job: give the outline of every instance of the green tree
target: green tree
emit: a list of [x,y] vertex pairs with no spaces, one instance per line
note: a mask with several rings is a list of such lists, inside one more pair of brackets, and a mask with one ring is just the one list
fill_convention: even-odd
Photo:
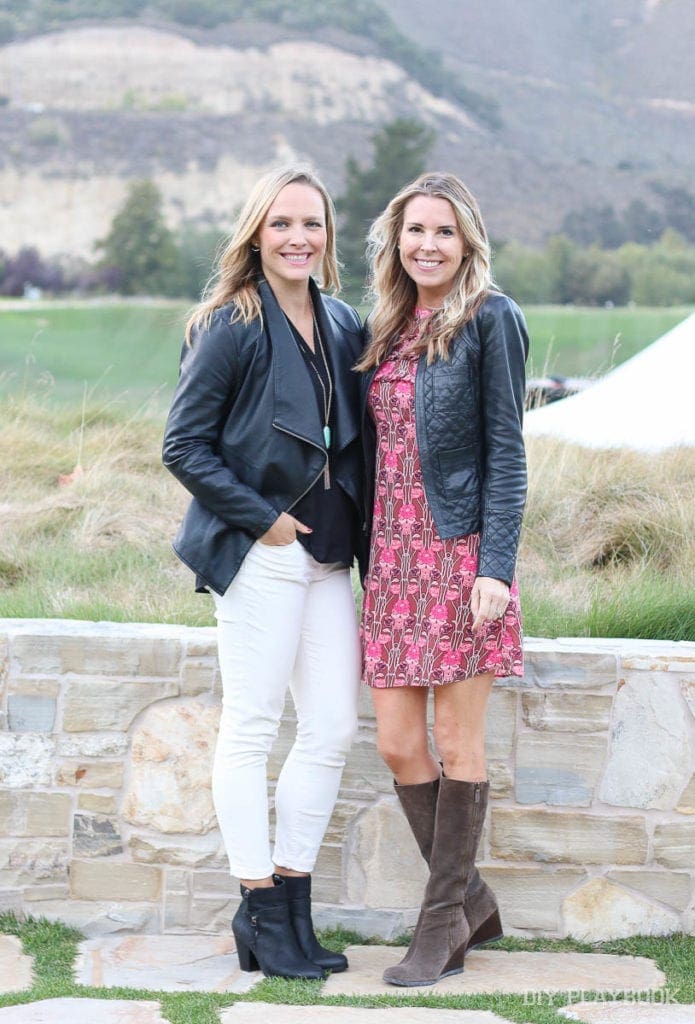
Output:
[[574,301],[573,286],[573,280],[576,264],[577,248],[565,235],[557,235],[549,239],[546,248],[546,255],[549,267],[549,276],[548,285],[549,301],[553,303],[566,304]]
[[161,193],[151,180],[140,180],[131,185],[123,205],[113,220],[109,234],[97,244],[96,248],[104,253],[100,263],[102,267],[115,268],[119,273],[120,291],[124,294],[150,294],[179,295],[181,290],[180,255],[174,237],[164,221]]
[[605,248],[618,248],[625,240],[625,234],[624,227],[619,220],[613,207],[609,203],[601,206],[585,206],[578,210],[571,211],[564,217],[560,232],[582,246],[597,244]]
[[611,249],[606,250],[594,245],[585,250],[576,251],[573,258],[570,278],[567,283],[572,301],[577,304],[593,306],[608,303],[623,305],[630,299],[630,276],[622,265],[615,251]]
[[181,294],[194,299],[199,299],[204,288],[214,271],[215,257],[226,236],[220,230],[210,226],[202,227],[193,223],[185,223],[181,230],[179,243],[181,282]]
[[546,303],[551,301],[551,289],[552,285],[547,252],[525,247],[514,241],[501,245],[493,246],[493,269],[495,280],[502,290],[520,303]]
[[690,243],[695,242],[695,195],[685,188],[660,182],[652,182],[652,188],[661,199],[663,205],[665,224],[681,235]]
[[618,254],[630,276],[632,284],[632,298],[637,304],[658,306],[688,304],[695,301],[695,248],[687,246],[682,236],[672,229],[668,229],[657,244],[649,247],[635,245],[622,247]]
[[625,238],[629,241],[646,244],[656,241],[662,235],[665,225],[663,215],[649,206],[641,199],[633,199],[624,211],[622,218],[625,232]]
[[369,167],[362,167],[354,157],[349,157],[346,163],[346,190],[336,203],[342,221],[340,235],[340,253],[345,269],[344,282],[347,293],[357,300],[363,289],[366,271],[364,252],[366,235],[372,221],[381,213],[395,193],[403,186],[423,172],[434,142],[434,132],[416,119],[399,118],[384,125],[382,129],[372,137],[374,159]]

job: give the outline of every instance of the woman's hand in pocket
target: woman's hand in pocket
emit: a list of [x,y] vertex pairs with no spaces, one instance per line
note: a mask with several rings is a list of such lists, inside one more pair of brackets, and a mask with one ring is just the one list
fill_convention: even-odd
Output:
[[258,538],[259,543],[270,546],[287,546],[295,541],[297,533],[309,534],[313,532],[311,528],[299,521],[288,513],[282,512],[268,531]]

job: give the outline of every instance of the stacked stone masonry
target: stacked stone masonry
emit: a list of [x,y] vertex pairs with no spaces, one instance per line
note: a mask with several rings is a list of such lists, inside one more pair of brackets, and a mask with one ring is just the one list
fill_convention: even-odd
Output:
[[[58,621],[0,620],[0,908],[62,920],[82,928],[88,936],[119,932],[226,932],[238,898],[238,882],[229,876],[211,801],[210,772],[221,700],[213,629]],[[492,797],[480,853],[481,871],[499,895],[506,932],[524,935],[571,936],[591,940],[695,930],[695,644],[638,641],[532,640],[526,641],[526,676],[497,682],[489,711],[488,752]],[[361,696],[359,734],[348,760],[339,797],[313,877],[319,924],[342,924],[364,935],[395,936],[413,925],[426,873],[376,750],[373,712],[367,690]],[[270,776],[275,779],[293,737],[293,711],[289,702],[271,759]]]

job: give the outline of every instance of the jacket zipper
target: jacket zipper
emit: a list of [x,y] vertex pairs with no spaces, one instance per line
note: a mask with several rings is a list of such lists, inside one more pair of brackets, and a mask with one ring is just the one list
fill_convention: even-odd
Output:
[[307,487],[288,507],[285,511],[288,512],[298,504],[301,500],[314,486],[324,473],[328,462],[328,453],[318,445],[312,441],[285,428],[279,426],[273,422],[274,428],[311,445],[322,453],[325,457],[324,465],[318,474]]

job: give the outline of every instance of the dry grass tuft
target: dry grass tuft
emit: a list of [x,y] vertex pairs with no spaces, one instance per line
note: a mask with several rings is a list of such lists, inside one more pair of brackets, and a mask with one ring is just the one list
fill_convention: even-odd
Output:
[[529,446],[530,488],[526,518],[523,558],[530,557],[534,553],[543,560],[554,559],[581,569],[620,566],[680,574],[692,573],[695,565],[695,449],[682,448],[659,454],[645,454],[624,450],[595,451],[541,439],[531,439]]
[[[204,603],[191,604],[190,573],[177,565],[169,544],[188,501],[184,491],[160,464],[162,417],[106,415],[96,408],[76,417],[75,412],[29,398],[20,401],[5,399],[0,408],[6,427],[0,435],[0,489],[4,499],[0,509],[0,588],[3,598],[0,614],[153,620],[200,619],[205,613]],[[63,487],[58,478],[71,472],[79,460],[85,471]]]
[[[188,501],[188,495],[160,465],[162,416],[118,414],[116,409],[86,408],[82,414],[28,398],[20,400],[0,399],[0,494],[0,615],[176,622],[196,624],[212,623],[212,603],[194,594],[191,573],[174,558],[169,545]],[[658,636],[695,639],[695,449],[683,449],[656,456],[623,451],[594,452],[534,438],[529,443],[530,492],[518,566],[528,635]],[[58,486],[58,476],[70,473],[79,462],[85,471],[66,486]]]

